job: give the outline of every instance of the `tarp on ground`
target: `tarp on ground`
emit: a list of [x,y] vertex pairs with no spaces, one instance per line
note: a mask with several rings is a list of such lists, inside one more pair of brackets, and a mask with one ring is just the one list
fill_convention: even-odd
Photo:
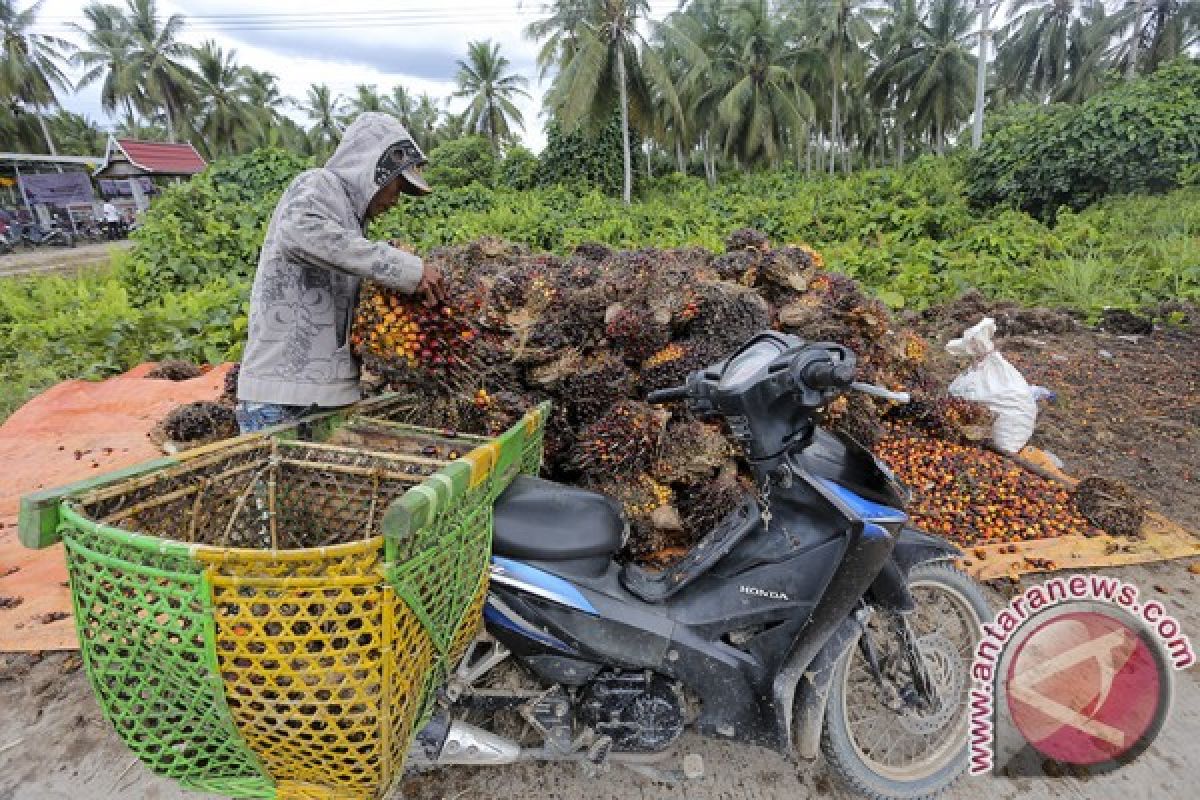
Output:
[[172,408],[183,403],[219,398],[229,365],[218,367],[197,378],[177,382],[144,378],[155,364],[143,364],[120,376],[100,382],[76,380],[58,384],[27,403],[0,426],[0,469],[4,469],[4,480],[0,482],[0,652],[77,649],[62,544],[40,551],[25,549],[17,539],[17,517],[20,497],[24,494],[77,481],[161,456],[162,452],[147,435]]

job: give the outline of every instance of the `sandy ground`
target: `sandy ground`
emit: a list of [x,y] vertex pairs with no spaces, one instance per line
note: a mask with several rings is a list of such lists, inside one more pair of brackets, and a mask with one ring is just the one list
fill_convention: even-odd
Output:
[[133,244],[128,240],[121,241],[82,245],[73,248],[53,247],[46,247],[29,250],[23,250],[0,256],[0,277],[13,277],[49,273],[72,274],[84,269],[109,265],[111,258],[111,253],[114,249],[125,250]]
[[[185,792],[169,781],[149,774],[132,756],[101,716],[75,655],[55,653],[35,661],[27,656],[0,656],[0,796],[0,800],[68,800],[118,798],[165,800],[214,797]],[[687,737],[680,752],[698,752],[705,758],[706,777],[681,787],[661,786],[616,766],[598,780],[585,778],[573,765],[525,765],[487,769],[458,768],[433,771],[404,781],[401,796],[413,800],[489,800],[493,798],[538,797],[566,800],[631,798],[637,800],[791,800],[808,796],[850,797],[835,788],[821,763],[797,767],[772,752]],[[1115,800],[1195,797],[1200,771],[1200,669],[1195,667],[1176,675],[1176,696],[1169,720],[1154,745],[1134,763],[1114,773],[1091,778],[1027,779],[965,778],[944,796],[957,800],[1037,798],[1111,798]],[[1182,562],[1107,570],[1160,599],[1200,646],[1200,610],[1194,600],[1200,593],[1200,575],[1190,573]],[[994,606],[1001,604],[1001,594],[991,591]]]

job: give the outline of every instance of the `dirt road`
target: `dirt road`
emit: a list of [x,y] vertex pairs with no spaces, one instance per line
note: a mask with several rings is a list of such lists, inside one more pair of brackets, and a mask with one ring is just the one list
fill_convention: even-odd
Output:
[[[170,781],[150,775],[129,753],[102,717],[74,655],[53,654],[33,664],[27,657],[0,656],[0,800],[61,800],[133,798],[144,800],[199,800],[207,796],[184,792]],[[789,800],[817,795],[844,799],[820,763],[798,767],[769,751],[687,738],[680,752],[698,752],[705,758],[706,778],[679,788],[656,784],[617,767],[598,780],[584,778],[574,766],[528,765],[489,769],[445,769],[411,778],[400,786],[406,800],[488,800],[519,797],[564,800]],[[946,797],[953,800],[1075,798],[1123,800],[1194,797],[1200,780],[1200,760],[1196,756],[1200,733],[1200,669],[1194,667],[1176,675],[1174,704],[1167,724],[1154,745],[1135,762],[1112,774],[1096,777],[1049,779],[964,778]],[[1178,618],[1195,643],[1200,645],[1200,576],[1189,573],[1184,562],[1108,570],[1140,587],[1144,595],[1153,594]],[[992,593],[993,605],[1000,605],[1000,595]]]
[[46,247],[0,256],[0,277],[12,277],[51,273],[60,273],[67,274],[76,273],[84,269],[107,266],[110,262],[113,250],[126,250],[133,244],[127,240],[83,245],[72,248]]

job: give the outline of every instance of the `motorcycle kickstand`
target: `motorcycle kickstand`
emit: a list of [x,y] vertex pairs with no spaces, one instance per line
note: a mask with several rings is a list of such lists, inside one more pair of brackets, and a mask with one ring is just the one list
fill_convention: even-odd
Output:
[[702,756],[694,752],[683,757],[682,769],[664,769],[645,764],[625,761],[617,759],[612,762],[652,781],[673,786],[702,779],[704,775],[704,764]]

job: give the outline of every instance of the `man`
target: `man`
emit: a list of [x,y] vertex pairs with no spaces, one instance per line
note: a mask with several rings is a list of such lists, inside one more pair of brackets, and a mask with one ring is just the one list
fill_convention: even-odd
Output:
[[367,278],[406,293],[416,294],[431,307],[445,300],[444,282],[438,268],[386,243],[369,241],[364,235],[369,220],[394,206],[400,193],[417,196],[431,192],[419,172],[426,159],[402,125],[392,117],[381,113],[363,113],[345,130],[342,141],[324,167],[301,173],[284,192],[269,223],[251,295],[248,339],[239,373],[237,418],[243,433],[297,419],[317,409],[344,406],[359,400],[359,367],[348,342],[360,279]]
[[102,214],[105,224],[107,237],[110,241],[118,239],[120,234],[120,216],[116,207],[110,200],[106,200],[102,207]]

